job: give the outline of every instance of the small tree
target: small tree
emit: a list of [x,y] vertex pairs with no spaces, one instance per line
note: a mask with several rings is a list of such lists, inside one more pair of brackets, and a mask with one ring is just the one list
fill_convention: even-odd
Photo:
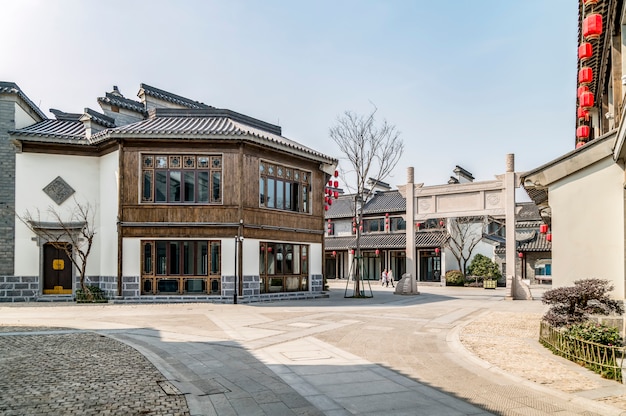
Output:
[[449,237],[446,242],[445,245],[456,259],[461,272],[465,275],[467,272],[467,268],[469,260],[472,256],[474,250],[478,244],[483,238],[483,232],[487,219],[486,217],[457,217],[449,219]]
[[499,269],[497,264],[487,257],[481,254],[476,254],[472,260],[468,268],[468,274],[471,276],[476,276],[491,279],[497,280],[501,277],[501,273]]
[[589,319],[589,316],[593,314],[608,315],[614,312],[619,314],[623,313],[623,306],[621,302],[609,298],[608,294],[613,288],[609,281],[600,279],[586,279],[574,281],[574,286],[555,288],[544,293],[542,303],[552,305],[548,311],[542,318],[552,326],[560,327],[583,322]]
[[70,208],[65,215],[50,205],[46,211],[43,220],[41,211],[37,210],[35,215],[27,210],[23,216],[17,215],[18,219],[30,229],[37,237],[50,243],[56,248],[63,250],[77,270],[82,291],[89,300],[94,299],[89,287],[85,282],[87,262],[93,243],[95,235],[95,213],[90,204],[81,204],[74,199],[74,207]]
[[[395,167],[403,153],[404,145],[395,126],[390,124],[385,120],[377,125],[375,117],[378,108],[374,107],[370,113],[364,116],[347,111],[337,119],[336,125],[330,128],[329,134],[345,156],[352,169],[347,171],[342,171],[346,188],[355,195],[353,209],[355,219],[356,237],[356,259],[354,273],[355,286],[354,293],[357,297],[361,295],[360,280],[362,276],[358,259],[361,258],[360,243],[360,227],[362,223],[363,210],[368,198],[371,194],[368,183],[375,183],[385,180]],[[346,176],[355,177],[355,182],[346,179]]]

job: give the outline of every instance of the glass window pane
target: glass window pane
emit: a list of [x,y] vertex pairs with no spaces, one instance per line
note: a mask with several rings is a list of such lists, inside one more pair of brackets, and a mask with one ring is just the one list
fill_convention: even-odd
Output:
[[302,246],[302,274],[308,274],[308,258],[307,254],[308,250],[308,246]]
[[143,273],[148,275],[152,274],[153,267],[152,260],[152,243],[145,243],[144,246],[143,267]]
[[300,190],[300,186],[298,183],[294,183],[293,186],[292,198],[291,209],[296,212],[300,212],[300,205],[299,200]]
[[169,266],[168,275],[176,275],[180,274],[180,246],[179,242],[169,242]]
[[193,254],[193,242],[185,241],[183,244],[183,274],[187,275],[194,274]]
[[157,288],[159,292],[170,293],[177,293],[178,291],[178,280],[176,279],[159,279],[158,281]]
[[204,287],[205,283],[203,279],[186,279],[185,284],[185,292],[196,293],[201,293],[205,291]]
[[308,203],[308,188],[307,186],[303,186],[302,189],[302,212],[308,213],[309,212]]
[[204,171],[198,173],[198,202],[205,203],[209,201],[208,175],[208,172]]
[[285,254],[284,267],[285,265],[284,273],[287,274],[293,274],[293,245],[289,244],[285,244],[284,246]]
[[275,251],[273,247],[275,245],[271,244],[268,244],[267,249],[267,275],[271,275],[275,274],[275,265],[276,261],[275,256]]
[[181,171],[170,171],[170,198],[170,202],[181,202]]
[[196,274],[206,276],[208,268],[208,260],[207,241],[197,241],[196,244],[196,254],[195,258],[196,264]]
[[221,200],[221,173],[219,172],[213,172],[212,175],[212,202],[220,202]]
[[144,171],[143,174],[143,195],[142,200],[145,201],[152,201],[152,176],[153,172],[151,171]]
[[262,242],[260,245],[259,260],[259,273],[262,277],[265,273],[265,246]]
[[276,207],[275,206],[275,180],[270,178],[268,178],[267,201],[267,207],[272,208]]
[[211,274],[219,274],[221,269],[220,262],[220,243],[218,242],[212,242],[211,245]]
[[276,208],[280,209],[284,209],[284,182],[281,180],[277,180],[276,183]]
[[156,241],[156,275],[165,275],[167,272],[167,243],[164,241]]
[[276,274],[280,274],[284,273],[284,266],[283,268],[284,260],[284,252],[283,245],[281,244],[277,244],[275,245],[276,251]]
[[195,173],[188,171],[184,173],[184,202],[195,202]]
[[167,186],[166,188],[167,180],[167,171],[155,171],[155,181],[156,189],[155,202],[163,202],[167,201]]
[[287,210],[291,210],[292,208],[292,193],[291,191],[292,187],[292,183],[286,181],[285,186],[285,209]]
[[265,180],[262,176],[259,181],[259,190],[260,206],[264,206],[265,204]]

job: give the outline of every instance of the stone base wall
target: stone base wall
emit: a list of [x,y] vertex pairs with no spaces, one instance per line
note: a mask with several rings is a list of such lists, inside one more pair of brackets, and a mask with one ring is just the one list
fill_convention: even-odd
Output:
[[324,288],[323,286],[324,284],[323,275],[319,274],[321,275],[312,275],[310,276],[311,284],[311,291],[317,293],[322,292]]
[[39,276],[0,276],[0,302],[27,302],[36,301],[40,295]]

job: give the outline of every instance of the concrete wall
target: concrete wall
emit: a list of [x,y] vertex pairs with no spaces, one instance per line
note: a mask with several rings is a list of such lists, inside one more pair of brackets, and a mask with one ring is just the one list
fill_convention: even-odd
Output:
[[615,286],[614,297],[625,298],[625,256],[624,235],[625,225],[624,186],[624,170],[609,157],[555,182],[549,188],[549,201],[552,212],[552,270],[554,286],[571,286],[575,280],[590,278],[610,279]]
[[100,248],[100,264],[99,266],[100,274],[104,276],[117,276],[118,249],[117,244],[117,239],[118,193],[118,181],[119,151],[116,151],[99,158],[99,194],[97,212],[101,226],[98,230],[97,236]]

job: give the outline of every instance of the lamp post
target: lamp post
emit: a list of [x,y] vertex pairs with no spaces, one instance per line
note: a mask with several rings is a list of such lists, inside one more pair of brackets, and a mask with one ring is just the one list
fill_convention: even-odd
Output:
[[234,250],[235,256],[234,254],[235,259],[234,270],[234,295],[233,300],[234,304],[237,304],[238,288],[238,266],[239,260],[238,251],[240,243],[243,242],[244,238],[245,237],[237,235],[236,237],[235,235],[235,252]]

